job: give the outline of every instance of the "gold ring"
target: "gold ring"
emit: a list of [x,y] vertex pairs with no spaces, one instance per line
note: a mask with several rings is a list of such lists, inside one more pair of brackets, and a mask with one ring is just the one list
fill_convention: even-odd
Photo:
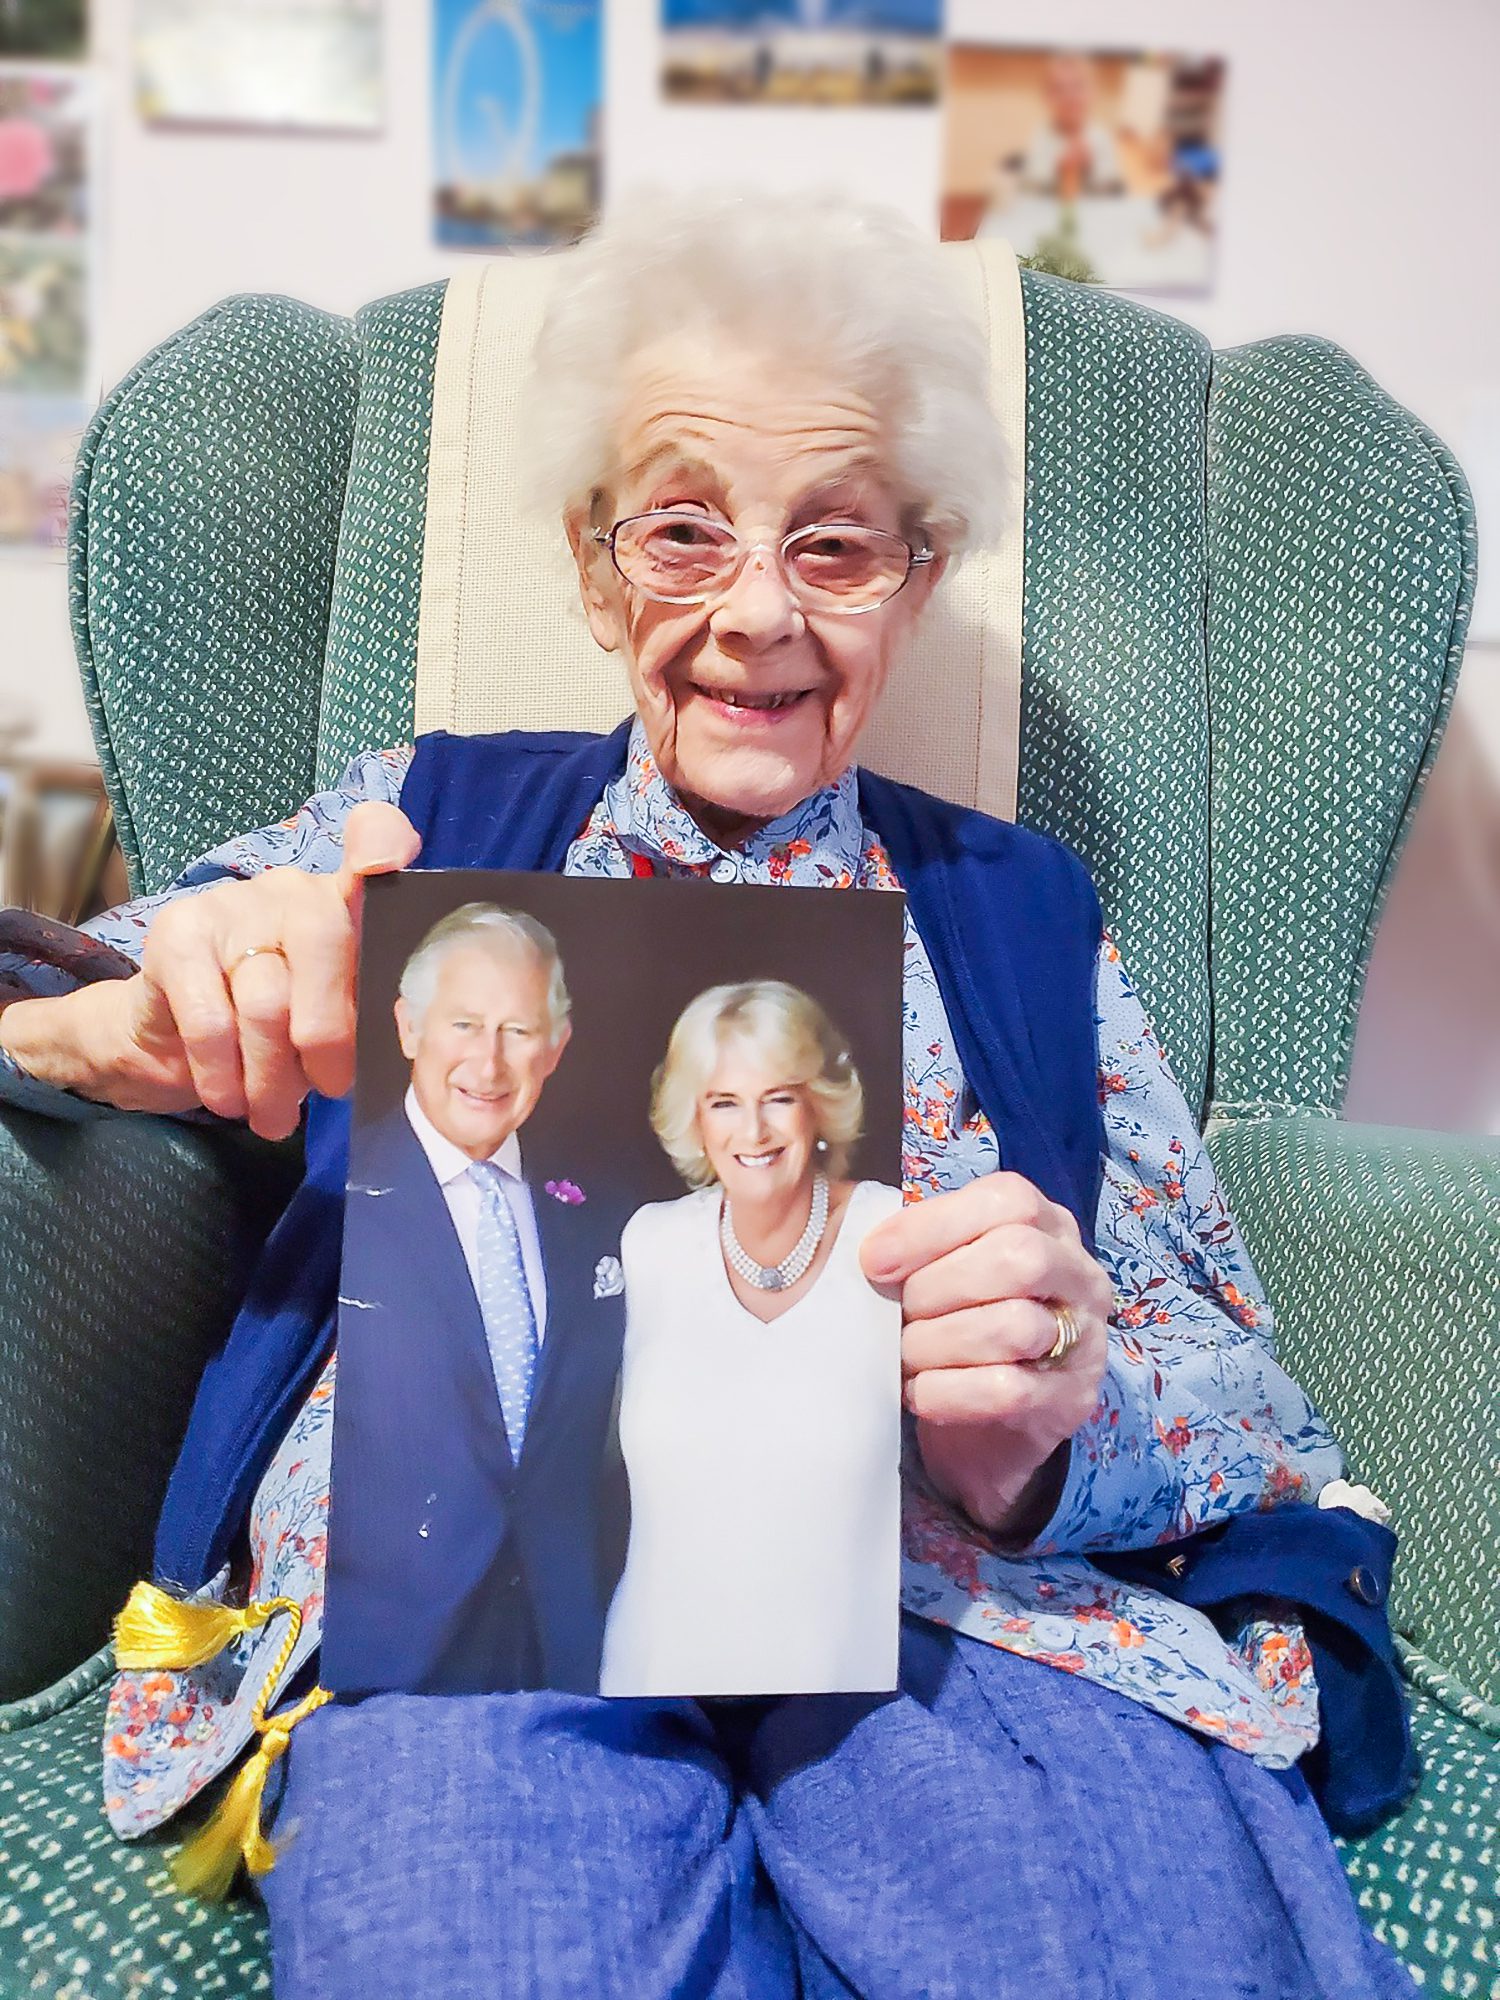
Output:
[[225,973],[226,980],[232,978],[235,972],[247,961],[257,955],[278,955],[286,962],[286,952],[279,943],[253,945],[243,949],[228,966]]
[[1054,1346],[1040,1360],[1042,1365],[1055,1365],[1062,1362],[1082,1337],[1082,1331],[1076,1319],[1066,1306],[1053,1305],[1048,1307],[1053,1314],[1058,1329]]

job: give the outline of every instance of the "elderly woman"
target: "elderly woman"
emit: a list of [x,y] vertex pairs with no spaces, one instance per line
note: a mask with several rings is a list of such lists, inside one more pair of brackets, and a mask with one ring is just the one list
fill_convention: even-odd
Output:
[[620,1439],[630,1490],[630,1544],[605,1629],[600,1692],[620,1695],[782,1693],[890,1688],[896,1668],[899,1418],[898,1319],[860,1271],[860,1243],[901,1201],[897,1189],[845,1177],[863,1121],[863,1089],[843,1039],[814,998],[781,981],[719,986],[695,997],[676,1022],[653,1088],[652,1129],[693,1193],[636,1211],[621,1239],[627,1316],[621,1384]]
[[[139,976],[9,1006],[0,1033],[17,1075],[130,1109],[208,1111],[281,1136],[308,1101],[308,1180],[272,1238],[230,1342],[206,1375],[160,1522],[156,1573],[176,1591],[296,1601],[303,1619],[287,1675],[276,1678],[287,1622],[252,1610],[217,1659],[117,1685],[106,1749],[106,1802],[121,1832],[155,1826],[224,1769],[274,1710],[234,1794],[232,1836],[260,1876],[281,2000],[482,1995],[1062,1995],[1330,1996],[1411,1991],[1402,1969],[1364,1930],[1297,1760],[1319,1731],[1306,1642],[1273,1602],[1221,1622],[1091,1563],[1312,1495],[1340,1469],[1328,1432],[1269,1354],[1263,1296],[1076,858],[1053,842],[879,780],[855,765],[861,731],[906,636],[953,562],[992,528],[998,451],[980,337],[951,298],[935,248],[887,216],[838,203],[764,199],[630,207],[572,260],[541,343],[531,406],[545,432],[591,631],[627,668],[636,717],[610,739],[426,738],[411,752],[372,752],[292,823],[229,844],[165,896],[102,922],[101,936],[141,960]],[[309,1687],[319,1623],[333,1329],[361,881],[422,861],[907,891],[904,1035],[907,1204],[862,1241],[865,1274],[900,1291],[911,1450],[905,1479],[901,1693],[885,1698],[793,1696],[729,1709],[542,1693],[321,1703]],[[253,1810],[274,1765],[275,1866]]]

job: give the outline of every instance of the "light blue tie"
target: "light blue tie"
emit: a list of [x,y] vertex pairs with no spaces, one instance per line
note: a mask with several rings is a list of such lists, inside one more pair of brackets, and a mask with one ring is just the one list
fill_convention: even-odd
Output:
[[478,1295],[491,1362],[513,1460],[520,1457],[535,1378],[538,1349],[536,1325],[515,1216],[505,1190],[505,1175],[491,1160],[472,1164],[467,1171],[482,1192],[478,1236]]

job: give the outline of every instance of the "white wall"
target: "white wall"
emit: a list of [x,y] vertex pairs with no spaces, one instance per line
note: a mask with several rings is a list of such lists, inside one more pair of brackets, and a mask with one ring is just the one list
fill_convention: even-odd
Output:
[[[1214,297],[1172,305],[1221,346],[1293,329],[1333,336],[1462,452],[1473,401],[1500,395],[1500,280],[1492,248],[1498,172],[1493,91],[1500,68],[1500,6],[1485,0],[1245,0],[1069,0],[948,0],[951,32],[980,35],[1002,11],[1009,38],[1212,49],[1230,60],[1221,260]],[[339,311],[446,272],[451,260],[428,243],[427,7],[422,0],[387,0],[388,119],[383,136],[365,141],[147,132],[132,117],[126,59],[129,0],[94,0],[104,126],[98,373],[104,388],[156,341],[228,292],[279,290]],[[1500,1133],[1500,817],[1500,647],[1473,651],[1451,729],[1383,926],[1361,1024],[1350,1116]],[[655,99],[656,0],[608,0],[608,164],[613,199],[641,180],[691,173],[785,185],[843,181],[930,222],[936,214],[941,132],[937,113],[667,109]],[[60,563],[18,559],[0,563],[0,723],[22,701],[37,712],[37,749],[84,755],[90,746],[68,640]]]

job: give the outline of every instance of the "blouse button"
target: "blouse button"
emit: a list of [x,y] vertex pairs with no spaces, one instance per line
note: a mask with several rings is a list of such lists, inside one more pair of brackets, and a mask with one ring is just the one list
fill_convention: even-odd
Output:
[[727,855],[720,855],[711,865],[709,873],[712,880],[721,884],[736,881],[739,875],[739,868],[734,859]]

